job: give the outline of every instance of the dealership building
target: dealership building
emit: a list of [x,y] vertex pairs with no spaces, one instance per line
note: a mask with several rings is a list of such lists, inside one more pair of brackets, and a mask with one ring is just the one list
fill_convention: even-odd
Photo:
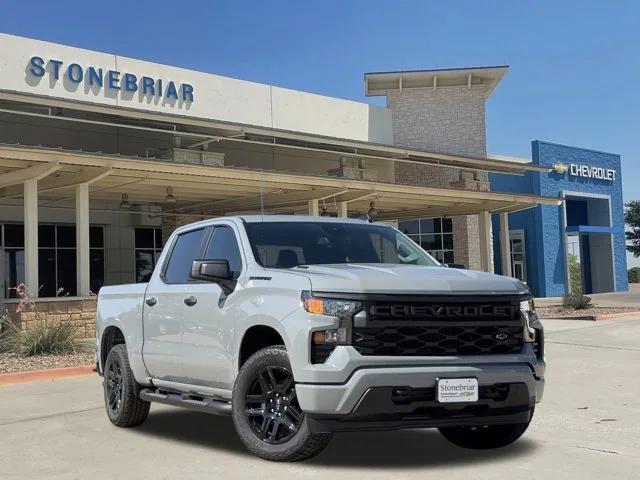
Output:
[[[0,270],[0,298],[12,306],[16,284],[24,283],[45,311],[53,305],[90,329],[90,306],[84,300],[104,285],[145,281],[170,233],[177,226],[205,218],[248,213],[326,215],[348,217],[367,216],[397,225],[440,261],[479,270],[513,272],[509,222],[517,224],[528,211],[564,212],[563,190],[516,187],[516,182],[552,175],[555,167],[546,160],[527,162],[489,156],[486,150],[485,103],[508,69],[504,66],[460,69],[365,73],[363,87],[367,96],[386,96],[386,107],[355,102],[35,40],[0,34],[0,244],[4,266]],[[600,219],[577,225],[589,239],[592,257],[600,242],[583,228],[604,227]],[[608,206],[617,220],[619,197],[612,196]],[[609,226],[609,242],[617,246],[617,224]],[[623,288],[616,269],[614,288]]]

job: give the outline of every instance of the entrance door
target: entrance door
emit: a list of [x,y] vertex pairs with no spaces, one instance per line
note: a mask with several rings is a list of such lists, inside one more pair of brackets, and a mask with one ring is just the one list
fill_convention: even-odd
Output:
[[510,232],[511,258],[512,273],[514,277],[525,283],[527,282],[526,265],[526,254],[524,236],[524,232],[520,230]]

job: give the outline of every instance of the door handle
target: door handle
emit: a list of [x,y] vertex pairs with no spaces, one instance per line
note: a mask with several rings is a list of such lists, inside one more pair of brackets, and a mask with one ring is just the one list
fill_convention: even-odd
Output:
[[184,299],[184,303],[188,306],[194,306],[197,302],[197,298],[193,296],[191,296]]
[[156,305],[157,301],[155,297],[150,297],[146,299],[145,302],[147,305],[152,307],[152,306]]

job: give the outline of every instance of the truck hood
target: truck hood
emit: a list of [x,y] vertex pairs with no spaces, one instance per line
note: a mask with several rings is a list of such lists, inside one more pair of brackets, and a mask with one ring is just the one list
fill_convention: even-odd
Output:
[[315,292],[363,293],[426,294],[516,294],[528,293],[527,287],[517,280],[512,278],[483,272],[442,267],[393,264],[337,264],[333,265],[312,265],[293,268],[293,270],[308,277]]

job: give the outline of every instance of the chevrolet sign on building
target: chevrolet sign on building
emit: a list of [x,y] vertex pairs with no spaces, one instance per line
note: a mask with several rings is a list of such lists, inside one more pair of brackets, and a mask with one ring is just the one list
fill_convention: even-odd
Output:
[[611,181],[615,181],[616,173],[615,169],[601,168],[603,167],[585,165],[571,164],[569,172],[571,176],[577,176],[587,178],[592,178],[602,180]]

